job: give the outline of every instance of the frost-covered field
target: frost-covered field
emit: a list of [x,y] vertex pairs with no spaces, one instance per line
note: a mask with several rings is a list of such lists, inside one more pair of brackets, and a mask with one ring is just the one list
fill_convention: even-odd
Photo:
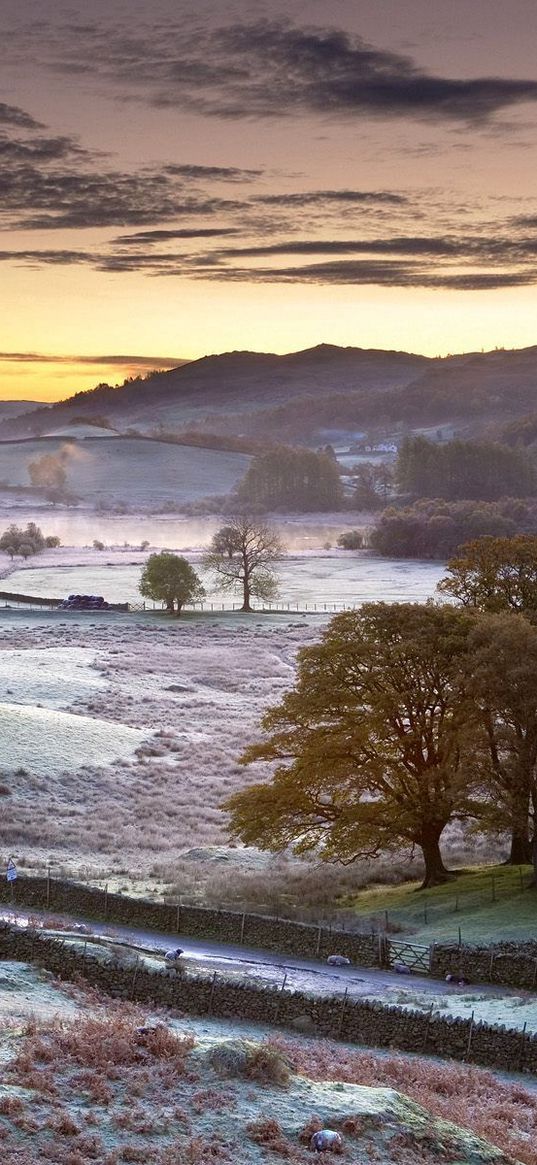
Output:
[[[13,852],[30,867],[50,861],[67,869],[101,874],[120,887],[134,876],[181,884],[186,895],[202,894],[201,863],[207,876],[220,883],[224,901],[234,901],[243,875],[260,877],[266,858],[229,848],[222,799],[263,773],[259,766],[246,770],[237,763],[244,746],[256,736],[262,714],[294,682],[296,649],[318,637],[326,616],[269,615],[168,618],[163,615],[12,611],[0,611],[0,710],[4,747],[1,776],[0,848]],[[441,566],[382,560],[370,555],[328,551],[287,558],[282,565],[282,596],[294,604],[354,603],[367,599],[424,599],[433,594]],[[64,549],[45,553],[27,569],[15,569],[4,584],[9,590],[59,596],[78,591],[104,594],[109,600],[140,599],[136,590],[145,554],[127,549],[110,552]]]
[[75,494],[91,504],[101,501],[122,502],[136,508],[167,501],[184,502],[211,495],[227,494],[245,473],[250,459],[242,454],[203,449],[132,438],[87,439],[82,441],[70,440],[60,437],[43,440],[7,442],[0,443],[0,479],[11,485],[30,485],[28,463],[45,454],[61,452],[65,455],[68,488]]
[[[357,604],[367,601],[423,601],[435,595],[436,584],[445,572],[441,563],[379,558],[368,551],[354,553],[333,550],[299,555],[288,555],[278,566],[279,602],[304,605]],[[90,555],[90,562],[60,566],[61,557],[49,555],[44,566],[41,557],[9,575],[9,590],[45,597],[59,597],[72,593],[98,593],[111,602],[141,602],[138,588],[144,555],[131,556],[132,561],[125,563],[126,553],[120,556],[105,552]],[[239,597],[223,594],[201,568],[199,550],[186,555],[200,574],[206,587],[208,603],[236,599],[239,603]],[[76,555],[71,551],[71,562]]]
[[[226,841],[225,819],[219,807],[223,796],[255,777],[237,765],[238,754],[255,733],[262,711],[292,683],[296,648],[318,635],[318,625],[301,619],[297,626],[282,618],[171,621],[160,616],[69,615],[6,612],[1,616],[0,669],[4,729],[15,744],[14,725],[18,734],[16,759],[4,751],[1,801],[0,846],[32,864],[51,859],[72,868],[86,867],[141,872],[174,862],[184,851]],[[60,660],[66,658],[62,676]]]

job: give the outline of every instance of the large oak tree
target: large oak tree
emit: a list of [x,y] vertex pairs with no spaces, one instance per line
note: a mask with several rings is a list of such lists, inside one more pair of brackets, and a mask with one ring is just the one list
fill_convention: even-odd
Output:
[[402,847],[421,848],[425,865],[424,886],[448,879],[439,844],[445,827],[452,819],[474,815],[469,743],[476,723],[476,710],[465,689],[465,662],[472,615],[451,606],[372,603],[333,618],[318,644],[300,651],[296,684],[279,705],[268,712],[263,721],[266,737],[246,751],[242,763],[261,761],[277,762],[271,780],[234,794],[225,805],[231,812],[231,832],[245,843],[275,851],[291,846],[296,853],[317,852],[323,860],[349,861]]
[[512,835],[511,860],[520,863],[532,860],[537,871],[537,627],[521,615],[505,614],[482,616],[476,620],[469,638],[469,691],[480,711],[483,733],[476,737],[476,759],[482,774],[481,824],[503,832],[510,828]]

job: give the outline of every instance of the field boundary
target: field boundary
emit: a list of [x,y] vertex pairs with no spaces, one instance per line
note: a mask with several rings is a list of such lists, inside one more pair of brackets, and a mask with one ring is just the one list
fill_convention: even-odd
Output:
[[30,909],[36,909],[177,935],[177,934],[306,958],[325,960],[330,954],[341,954],[359,966],[371,966],[390,969],[396,961],[408,962],[400,956],[402,946],[413,950],[413,972],[443,979],[449,974],[472,983],[486,983],[537,991],[537,942],[503,942],[482,946],[431,943],[430,948],[390,937],[381,931],[352,931],[261,915],[187,905],[180,902],[161,902],[127,896],[71,880],[58,879],[48,876],[20,876],[15,884],[0,880],[0,902]]
[[138,957],[133,966],[121,965],[121,955],[104,962],[90,944],[79,938],[76,943],[2,922],[0,926],[0,960],[19,960],[37,965],[68,981],[83,980],[114,998],[175,1009],[184,1014],[207,1015],[307,1032],[310,1038],[320,1037],[378,1048],[387,1047],[423,1055],[434,1055],[507,1071],[537,1074],[537,1035],[521,1030],[496,1027],[469,1019],[433,1015],[433,1008],[426,1012],[362,1000],[349,999],[347,993],[326,998],[285,989],[285,985],[260,987],[249,982],[232,983],[215,975],[202,977],[165,969],[150,969]]

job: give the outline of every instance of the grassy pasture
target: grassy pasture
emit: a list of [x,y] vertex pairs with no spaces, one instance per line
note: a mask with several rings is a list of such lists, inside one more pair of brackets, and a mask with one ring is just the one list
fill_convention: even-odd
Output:
[[408,882],[401,885],[374,887],[362,890],[351,902],[358,917],[371,919],[374,924],[393,932],[411,935],[416,942],[457,941],[459,929],[464,943],[490,942],[502,939],[526,939],[535,937],[537,926],[537,893],[531,889],[532,871],[530,867],[510,867],[498,865],[468,869],[447,884],[419,893],[419,882]]

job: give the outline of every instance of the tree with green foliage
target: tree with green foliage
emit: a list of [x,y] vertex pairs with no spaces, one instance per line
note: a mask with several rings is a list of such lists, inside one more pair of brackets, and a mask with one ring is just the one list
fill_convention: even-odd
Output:
[[149,555],[142,573],[139,588],[141,595],[156,601],[164,602],[169,613],[179,615],[185,604],[200,601],[205,595],[205,590],[197,574],[185,558],[167,551]]
[[242,596],[242,611],[251,612],[251,598],[255,597],[265,602],[275,598],[279,591],[274,566],[284,556],[284,548],[274,528],[268,524],[248,514],[238,514],[229,518],[228,523],[215,533],[203,560],[204,568],[215,575],[219,588],[228,591],[239,590]]
[[396,474],[401,492],[419,497],[442,498],[449,500],[479,500],[492,501],[506,496],[523,497],[535,494],[537,481],[533,460],[522,450],[510,448],[493,442],[452,440],[444,443],[435,443],[422,436],[412,436],[404,440],[399,451]]
[[364,535],[364,531],[353,530],[344,532],[337,538],[337,546],[345,550],[359,550],[364,548],[365,539]]
[[337,462],[325,452],[318,453],[303,447],[281,446],[253,458],[247,471],[238,488],[238,497],[247,507],[260,506],[266,509],[307,512],[338,510],[343,507],[343,490]]
[[520,534],[512,537],[481,537],[462,546],[457,556],[448,561],[448,575],[438,583],[438,590],[455,598],[464,606],[491,612],[509,611],[522,613],[537,620],[537,536]]
[[[380,554],[392,557],[407,557],[437,559],[444,559],[455,553],[462,544],[476,538],[488,535],[495,537],[509,537],[516,533],[518,522],[528,520],[529,515],[523,516],[518,511],[518,504],[511,499],[496,503],[464,501],[450,502],[435,499],[418,501],[410,507],[398,508],[391,506],[384,510],[370,534],[370,546]],[[535,515],[530,519],[535,522]]]
[[511,833],[510,865],[533,861],[537,873],[537,627],[521,615],[505,612],[501,614],[480,616],[475,622],[469,638],[469,663],[468,689],[480,713],[482,734],[476,734],[474,755],[482,780],[480,824],[504,833],[508,829]]
[[224,806],[231,812],[231,833],[246,843],[274,852],[291,846],[296,854],[315,851],[323,860],[347,862],[403,847],[421,848],[425,865],[424,887],[445,881],[449,876],[442,859],[440,840],[449,821],[475,816],[471,744],[477,712],[465,689],[465,661],[472,616],[453,606],[372,603],[334,617],[318,643],[299,652],[297,680],[293,689],[263,719],[266,738],[246,751],[241,762],[266,761],[277,763],[272,779],[234,794]]

